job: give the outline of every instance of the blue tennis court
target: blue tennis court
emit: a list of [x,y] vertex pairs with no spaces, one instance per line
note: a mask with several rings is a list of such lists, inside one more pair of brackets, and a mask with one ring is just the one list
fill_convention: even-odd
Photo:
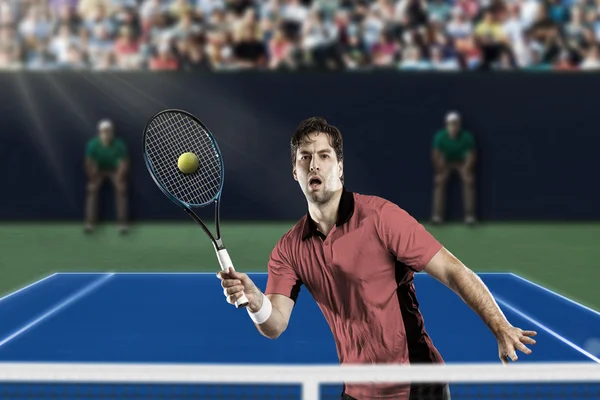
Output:
[[[213,273],[57,273],[0,299],[0,362],[118,362],[167,363],[338,364],[338,360],[330,330],[306,288],[302,289],[287,331],[277,341],[264,338],[256,330],[244,310],[237,310],[225,301],[219,281]],[[531,356],[520,355],[520,362],[600,362],[598,355],[586,350],[586,345],[600,337],[600,313],[577,303],[516,275],[508,273],[480,274],[513,325],[539,332]],[[415,279],[416,290],[428,332],[447,362],[498,362],[496,340],[478,316],[454,293],[426,274],[416,274]],[[262,290],[266,285],[266,273],[255,273],[250,276]],[[225,398],[213,394],[205,398]]]

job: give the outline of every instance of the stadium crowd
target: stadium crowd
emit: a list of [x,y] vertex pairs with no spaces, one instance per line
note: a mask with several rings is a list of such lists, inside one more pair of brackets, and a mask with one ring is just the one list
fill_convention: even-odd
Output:
[[523,69],[548,70],[600,70],[600,0],[0,0],[0,70],[84,69],[101,70],[173,70],[296,69],[360,70],[366,69],[437,70],[500,70]]

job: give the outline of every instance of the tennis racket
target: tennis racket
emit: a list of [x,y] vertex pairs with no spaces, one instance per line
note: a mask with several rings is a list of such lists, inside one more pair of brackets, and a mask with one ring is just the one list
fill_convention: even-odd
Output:
[[[196,117],[185,111],[173,109],[168,109],[155,114],[147,123],[144,130],[143,143],[146,166],[155,183],[168,198],[181,207],[200,225],[213,243],[221,269],[225,271],[234,266],[223,243],[220,230],[220,202],[224,181],[224,165],[220,150],[214,137],[207,127]],[[212,234],[200,217],[192,209],[214,205],[215,209],[216,236]],[[198,158],[198,170],[187,175],[178,169],[178,160],[181,155],[188,152],[194,153]],[[248,301],[244,294],[235,304],[236,308],[247,307]]]

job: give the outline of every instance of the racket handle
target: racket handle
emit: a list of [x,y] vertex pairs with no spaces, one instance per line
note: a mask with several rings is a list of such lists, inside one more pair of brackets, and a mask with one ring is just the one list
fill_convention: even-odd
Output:
[[[226,249],[222,249],[220,250],[216,250],[217,256],[220,266],[222,270],[227,271],[230,267],[235,270],[231,259]],[[244,293],[240,298],[236,300],[235,304],[236,308],[241,308],[245,307],[250,303]]]

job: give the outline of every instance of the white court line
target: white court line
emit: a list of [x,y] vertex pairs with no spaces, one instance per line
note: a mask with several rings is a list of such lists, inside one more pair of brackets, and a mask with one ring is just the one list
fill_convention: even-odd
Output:
[[583,349],[554,331],[543,324],[524,313],[500,298],[496,296],[494,296],[497,302],[538,327],[575,350],[588,357],[594,361],[600,364],[600,358],[597,357]]
[[566,301],[572,303],[572,304],[585,309],[599,316],[600,316],[600,312],[582,304],[578,302],[543,286],[523,277],[519,275],[514,273],[509,273],[513,276],[525,282],[526,283],[536,287],[545,291]]
[[31,283],[13,292],[8,294],[1,298],[0,297],[0,302],[9,298],[32,287],[37,285],[58,274],[55,273],[50,275],[49,275],[37,281]]
[[115,274],[106,274],[72,295],[45,313],[10,335],[1,341],[0,342],[0,346],[2,346],[29,329],[41,322],[45,319],[67,307],[69,305],[80,299],[99,287]]
[[98,275],[115,274],[115,273],[110,271],[107,271],[103,272],[58,272],[54,274],[56,275]]
[[[477,275],[510,275],[513,273],[509,272],[504,272],[500,271],[496,272],[486,271],[482,271],[484,272],[476,272]],[[415,275],[430,275],[425,271],[421,271],[419,272],[415,272]]]
[[[216,275],[217,270],[214,272],[187,272],[183,271],[179,272],[176,271],[172,272],[127,272],[126,271],[120,272],[110,272],[110,274],[115,275]],[[60,272],[56,275],[101,275],[106,273],[94,272]],[[249,274],[254,274],[265,275],[268,273],[263,271],[258,272],[246,271],[240,271]]]

